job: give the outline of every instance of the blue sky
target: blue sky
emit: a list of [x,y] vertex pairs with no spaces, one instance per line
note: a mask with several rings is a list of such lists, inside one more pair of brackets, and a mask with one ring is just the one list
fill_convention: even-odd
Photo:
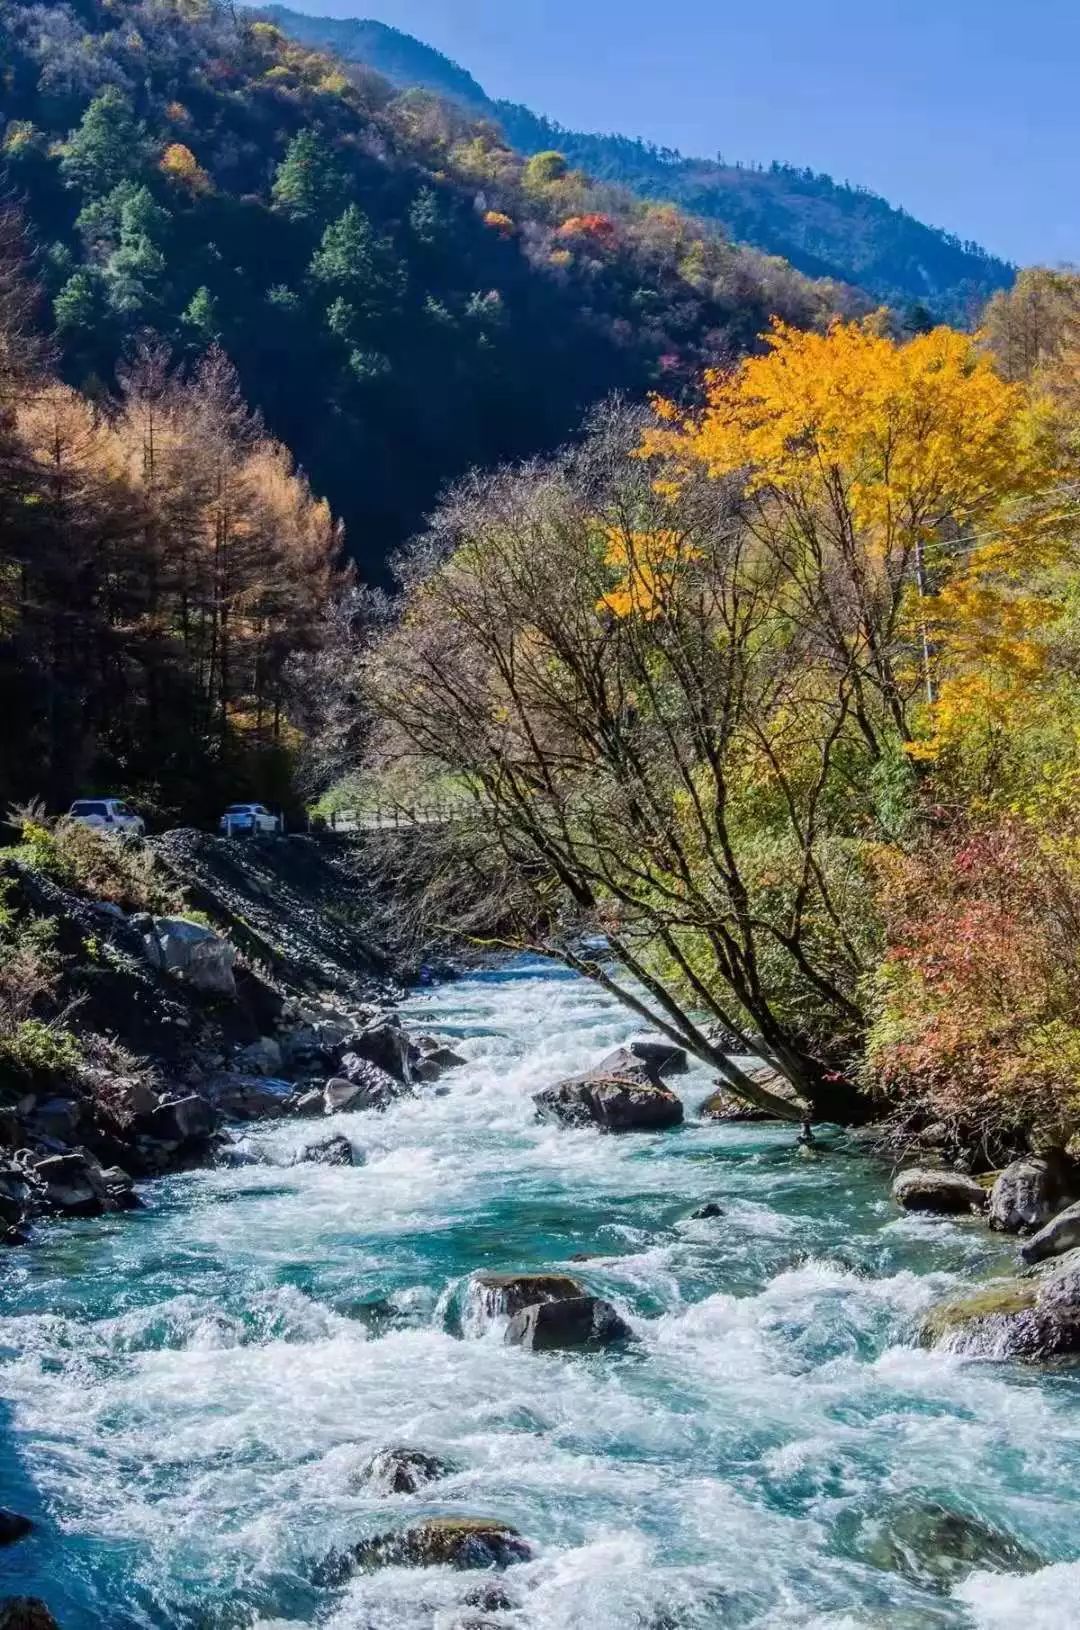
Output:
[[918,216],[1021,262],[1080,260],[1077,171],[1080,154],[1080,7],[1075,0],[700,0],[290,0],[296,8],[323,15],[371,16],[415,34],[458,60],[494,95],[518,100],[575,128],[617,130],[703,154],[750,160],[787,159],[872,188]]

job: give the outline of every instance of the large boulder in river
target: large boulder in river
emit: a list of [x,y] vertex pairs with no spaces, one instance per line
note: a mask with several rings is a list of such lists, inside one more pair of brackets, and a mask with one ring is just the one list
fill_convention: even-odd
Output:
[[1028,1155],[1012,1162],[996,1178],[990,1194],[989,1222],[992,1229],[1009,1233],[1026,1233],[1040,1228],[1052,1218],[1070,1196],[1071,1172],[1067,1156],[1060,1154]]
[[944,1169],[912,1167],[901,1172],[894,1181],[892,1190],[893,1198],[907,1211],[953,1215],[977,1213],[985,1209],[986,1193],[974,1179],[960,1172]]
[[385,1495],[411,1493],[451,1474],[453,1467],[432,1455],[415,1449],[392,1447],[378,1451],[361,1470],[355,1481],[357,1485]]
[[[338,1167],[350,1167],[358,1163],[351,1142],[341,1134],[334,1134],[304,1147],[296,1157],[296,1164],[313,1164]],[[363,1164],[362,1157],[359,1164]]]
[[534,1351],[605,1347],[631,1339],[633,1333],[612,1304],[601,1298],[586,1295],[528,1306],[514,1315],[505,1332],[505,1343]]
[[681,1100],[667,1087],[644,1079],[589,1074],[563,1081],[534,1095],[533,1101],[541,1117],[574,1127],[593,1125],[610,1132],[651,1131],[670,1128],[683,1123],[684,1112]]
[[992,1281],[971,1294],[932,1308],[923,1323],[922,1338],[928,1345],[943,1345],[953,1351],[989,1357],[1039,1359],[1080,1352],[1080,1250],[1074,1250],[1049,1264],[1042,1272],[1027,1277]]
[[685,1073],[689,1067],[686,1051],[668,1041],[634,1040],[614,1050],[586,1073],[589,1078],[614,1077],[655,1082],[666,1076]]
[[365,1539],[347,1553],[332,1552],[316,1573],[316,1582],[323,1585],[341,1584],[354,1570],[371,1571],[385,1567],[423,1567],[448,1566],[461,1570],[500,1569],[531,1559],[531,1548],[514,1527],[488,1517],[432,1517],[410,1528]]
[[57,1621],[41,1599],[25,1597],[10,1597],[0,1600],[0,1630],[60,1630]]
[[1020,1248],[1020,1256],[1025,1263],[1034,1264],[1076,1248],[1080,1247],[1080,1202],[1074,1202],[1049,1221]]
[[501,1318],[512,1317],[524,1308],[539,1304],[585,1297],[585,1287],[573,1276],[554,1273],[484,1273],[475,1274],[469,1284],[469,1298],[472,1313],[482,1321],[488,1322]]

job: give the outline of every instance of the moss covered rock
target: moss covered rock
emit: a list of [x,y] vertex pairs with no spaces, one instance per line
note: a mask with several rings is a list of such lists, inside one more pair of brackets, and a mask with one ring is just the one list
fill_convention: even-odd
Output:
[[515,1528],[494,1518],[483,1517],[432,1517],[412,1527],[362,1540],[348,1552],[332,1552],[316,1573],[316,1582],[325,1585],[339,1584],[356,1571],[369,1572],[386,1567],[427,1567],[446,1566],[461,1570],[500,1569],[531,1559],[532,1549]]
[[1080,1352],[1080,1251],[1072,1251],[1035,1276],[991,1281],[972,1293],[933,1308],[924,1321],[921,1334],[925,1345],[944,1345],[952,1351],[985,1357],[1039,1359]]

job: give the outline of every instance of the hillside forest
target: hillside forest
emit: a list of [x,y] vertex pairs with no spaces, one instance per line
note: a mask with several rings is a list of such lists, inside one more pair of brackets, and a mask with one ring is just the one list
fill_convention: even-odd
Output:
[[[291,43],[276,28],[191,0],[86,0],[81,5],[3,7],[8,103],[0,261],[0,798],[57,804],[107,785],[162,821],[209,819],[229,796],[260,796],[295,807],[347,771],[346,795],[452,799],[459,817],[418,850],[417,924],[553,954],[613,988],[753,1099],[761,1093],[729,1062],[730,1040],[765,1049],[818,1117],[858,1118],[873,1092],[959,1145],[977,1124],[988,1162],[1027,1125],[1059,1135],[1077,1114],[1080,870],[1076,492],[1080,467],[1080,278],[1034,269],[991,299],[978,332],[904,322],[713,236],[676,211],[594,187],[556,152],[522,160],[489,129]],[[412,530],[389,595],[371,582]],[[582,950],[599,933],[614,952],[616,972]]]

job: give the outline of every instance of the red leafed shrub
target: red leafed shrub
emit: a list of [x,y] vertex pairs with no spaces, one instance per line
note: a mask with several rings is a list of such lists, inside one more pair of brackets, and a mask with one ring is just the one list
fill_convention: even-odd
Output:
[[589,240],[602,247],[613,247],[617,239],[617,227],[613,219],[604,213],[588,213],[569,217],[559,228],[557,234],[559,238],[573,238]]
[[875,1016],[867,1045],[867,1069],[874,1084],[904,1105],[922,1107],[934,1118],[991,1131],[1037,1124],[1068,1130],[1080,1121],[1080,835],[1058,831],[1051,837],[1016,819],[940,837],[913,854],[883,851],[877,863],[888,950],[875,984]]

